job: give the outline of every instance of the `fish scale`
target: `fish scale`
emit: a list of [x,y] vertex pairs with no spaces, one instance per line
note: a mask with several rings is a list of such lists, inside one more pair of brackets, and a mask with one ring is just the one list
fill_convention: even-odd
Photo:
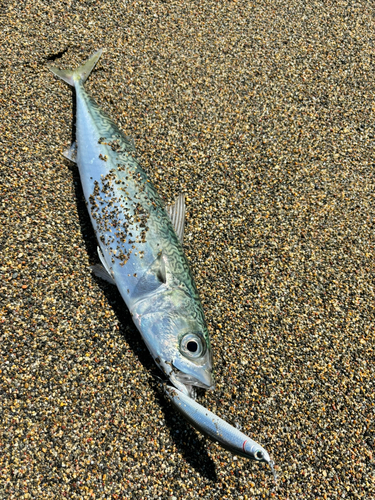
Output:
[[[66,156],[77,163],[87,207],[98,241],[100,259],[104,266],[99,275],[115,283],[131,313],[132,317],[155,361],[175,386],[187,394],[191,394],[194,386],[213,389],[212,356],[209,336],[200,299],[181,244],[182,235],[177,211],[181,208],[181,195],[175,205],[166,210],[163,202],[146,173],[132,154],[135,150],[132,141],[124,135],[112,120],[85,91],[83,84],[101,55],[99,51],[75,71],[50,68],[55,74],[74,87],[76,92],[76,144],[72,145]],[[170,220],[176,220],[178,236]]]

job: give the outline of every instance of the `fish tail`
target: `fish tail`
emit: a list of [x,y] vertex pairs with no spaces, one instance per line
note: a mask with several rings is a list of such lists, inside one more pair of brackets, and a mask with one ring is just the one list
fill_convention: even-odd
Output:
[[81,66],[74,70],[61,70],[57,68],[49,66],[49,69],[57,76],[63,80],[70,85],[74,87],[77,82],[79,82],[82,84],[86,81],[89,75],[101,56],[103,49],[101,49],[96,52]]

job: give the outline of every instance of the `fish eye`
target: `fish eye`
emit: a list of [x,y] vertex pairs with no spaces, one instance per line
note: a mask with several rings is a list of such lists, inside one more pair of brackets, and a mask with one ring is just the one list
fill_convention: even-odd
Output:
[[201,356],[205,353],[206,349],[206,345],[204,339],[198,334],[190,333],[185,335],[182,339],[180,343],[180,347],[182,354],[189,358],[193,358],[193,359],[197,358]]
[[262,460],[264,457],[264,455],[262,451],[261,450],[257,450],[255,453],[255,458],[258,460]]

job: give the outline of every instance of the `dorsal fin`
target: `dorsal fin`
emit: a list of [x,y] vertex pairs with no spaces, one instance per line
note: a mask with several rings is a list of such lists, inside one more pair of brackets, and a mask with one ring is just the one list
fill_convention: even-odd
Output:
[[176,233],[181,243],[183,243],[184,232],[185,218],[186,207],[185,206],[185,194],[179,194],[175,200],[173,204],[167,206],[166,209]]

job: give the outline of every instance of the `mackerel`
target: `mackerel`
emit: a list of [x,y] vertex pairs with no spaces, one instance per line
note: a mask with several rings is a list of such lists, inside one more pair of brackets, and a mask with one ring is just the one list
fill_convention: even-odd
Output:
[[121,131],[113,121],[86,92],[83,85],[102,54],[100,50],[76,70],[61,70],[49,67],[54,74],[75,88],[76,100],[76,142],[64,153],[67,158],[77,163],[87,207],[98,242],[98,253],[101,264],[93,269],[97,275],[116,285],[131,314],[134,321],[156,363],[175,386],[187,395],[193,394],[195,386],[211,390],[214,385],[212,370],[212,353],[202,305],[182,247],[185,213],[184,195],[179,195],[173,205],[166,207],[146,173],[134,156],[134,142]]

